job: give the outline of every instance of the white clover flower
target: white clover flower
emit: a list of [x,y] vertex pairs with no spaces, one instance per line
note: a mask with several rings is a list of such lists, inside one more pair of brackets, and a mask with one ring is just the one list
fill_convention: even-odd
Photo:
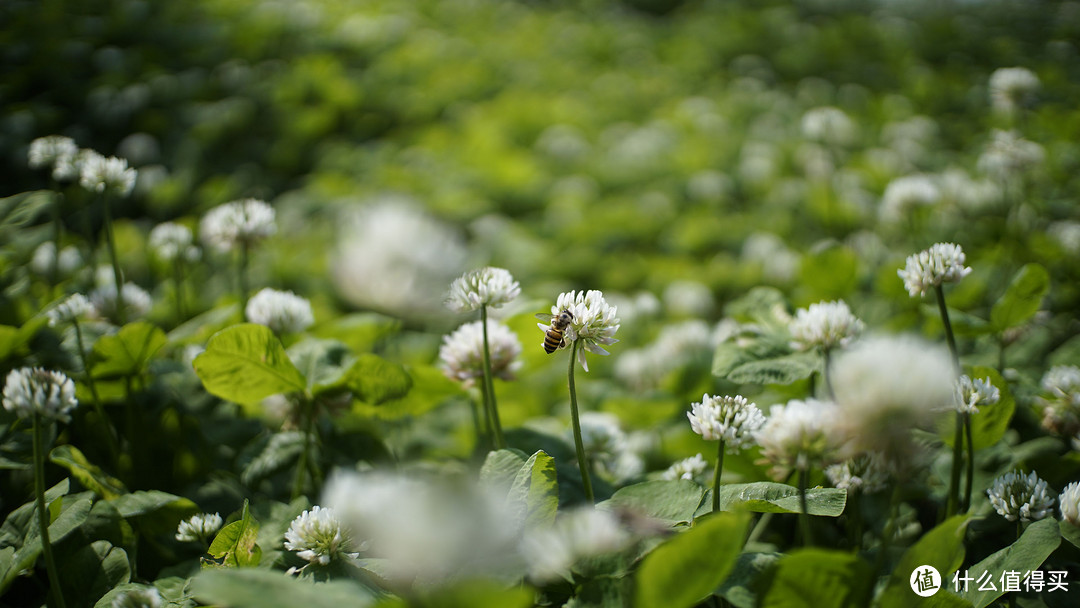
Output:
[[179,258],[185,261],[192,262],[199,258],[200,251],[193,243],[194,239],[191,231],[187,226],[172,222],[164,222],[154,227],[149,234],[148,241],[149,246],[161,260],[171,262]]
[[841,300],[830,302],[823,302],[812,304],[806,309],[798,308],[795,319],[788,325],[797,349],[802,350],[817,348],[827,351],[837,347],[845,347],[864,330],[864,323],[853,315],[847,304]]
[[1040,520],[1051,514],[1055,500],[1045,480],[1040,479],[1034,471],[1026,475],[1016,472],[1009,472],[995,479],[987,494],[996,512],[1010,521],[1020,520],[1025,522]]
[[663,305],[670,314],[677,316],[699,317],[709,314],[714,307],[715,302],[711,291],[707,286],[697,281],[689,280],[675,280],[666,286],[662,295]]
[[[573,291],[560,294],[555,305],[550,309],[553,317],[565,310],[573,315],[572,323],[564,330],[564,346],[568,346],[579,339],[582,345],[577,351],[577,359],[587,373],[588,368],[585,356],[585,350],[600,355],[611,354],[602,347],[619,341],[612,337],[620,327],[615,308],[608,305],[600,291],[591,290],[587,292]],[[538,322],[539,329],[546,333],[551,327]]]
[[284,547],[288,550],[297,552],[299,557],[310,562],[325,566],[335,559],[344,556],[354,558],[359,554],[349,551],[354,547],[350,532],[344,528],[333,509],[315,506],[310,510],[305,510],[301,515],[294,519],[285,535]]
[[[631,440],[621,428],[618,418],[614,414],[603,412],[584,412],[580,417],[579,421],[583,446],[588,458],[601,474],[608,476],[618,482],[638,476],[643,472],[644,464],[635,442]],[[566,436],[568,443],[574,442],[572,432],[568,430]]]
[[989,80],[989,90],[991,103],[995,110],[1010,116],[1038,91],[1040,84],[1038,77],[1029,69],[1021,67],[1012,67],[1010,68],[999,68],[992,73]]
[[1065,486],[1058,499],[1061,516],[1064,521],[1067,521],[1075,526],[1080,526],[1080,482],[1073,482]]
[[846,113],[835,107],[826,106],[811,109],[804,114],[801,121],[801,128],[803,136],[809,139],[833,145],[844,146],[853,143],[857,136],[857,126]]
[[200,238],[208,246],[220,252],[228,252],[241,245],[249,246],[276,233],[275,210],[264,201],[249,198],[230,202],[217,206],[206,213],[200,222]]
[[788,401],[787,405],[775,405],[770,408],[770,413],[764,424],[753,436],[761,447],[761,454],[764,460],[773,465],[773,477],[785,477],[792,469],[806,471],[813,467],[831,464],[838,459],[843,439],[840,430],[838,409],[835,404],[814,399]]
[[1042,426],[1053,433],[1064,436],[1069,436],[1080,433],[1080,367],[1068,365],[1060,365],[1053,367],[1044,374],[1040,384],[1045,394],[1038,399],[1043,408]]
[[53,264],[58,263],[58,271],[63,276],[70,275],[80,268],[83,262],[82,255],[75,246],[66,246],[61,249],[59,260],[56,260],[56,252],[55,243],[47,240],[36,248],[30,262],[30,268],[36,273],[43,276],[47,276],[52,272]]
[[589,507],[582,507],[563,512],[551,527],[527,530],[521,544],[520,551],[528,566],[529,576],[533,581],[542,582],[556,579],[573,566],[580,559],[619,551],[628,546],[633,537],[619,522],[616,516],[610,512]]
[[1001,202],[1004,193],[999,182],[987,178],[975,179],[962,169],[954,168],[949,168],[938,176],[942,197],[947,200],[953,201],[962,207],[974,210],[981,210]]
[[884,221],[893,222],[900,220],[908,209],[924,206],[931,206],[939,202],[941,198],[941,191],[931,176],[918,174],[899,177],[890,182],[883,193],[881,207],[881,216]]
[[212,536],[216,534],[223,524],[223,518],[218,514],[200,513],[180,522],[175,536],[176,540],[183,542],[200,542],[204,544],[208,544]]
[[756,232],[750,234],[744,239],[740,255],[742,260],[749,263],[759,265],[764,275],[770,279],[780,282],[790,281],[795,275],[801,262],[800,256],[789,248],[783,239],[772,233],[766,232]]
[[71,138],[57,135],[45,136],[32,141],[28,153],[28,166],[33,169],[49,168],[52,172],[53,178],[59,181],[67,181],[73,178],[65,169],[71,165],[73,160],[78,153],[78,147]]
[[47,312],[48,323],[50,327],[54,327],[58,325],[69,323],[92,312],[94,308],[91,302],[86,297],[81,294],[76,293],[69,296]]
[[712,396],[704,394],[701,402],[693,402],[691,412],[686,413],[693,431],[707,440],[720,440],[725,442],[725,447],[733,453],[737,453],[742,449],[750,447],[754,442],[754,436],[766,422],[765,417],[757,406],[742,396]]
[[1041,145],[1023,138],[1015,131],[995,130],[990,141],[977,161],[977,168],[987,175],[1005,178],[1017,177],[1040,166],[1045,161],[1045,151]]
[[661,478],[667,480],[694,480],[698,477],[703,474],[708,466],[702,455],[698,452],[695,456],[683,459],[674,463],[662,473]]
[[111,604],[112,608],[161,608],[163,600],[158,590],[153,587],[140,587],[125,590],[117,595],[113,600]]
[[7,375],[2,400],[3,407],[21,418],[30,418],[38,414],[44,418],[66,422],[70,422],[70,411],[78,405],[73,381],[61,372],[35,368],[24,368],[14,369]]
[[[127,320],[144,317],[150,311],[152,304],[152,299],[149,293],[134,283],[124,283],[121,289],[121,296],[122,304]],[[93,304],[96,314],[101,318],[114,320],[118,318],[116,288],[114,283],[103,283],[94,289],[90,295],[90,299]]]
[[838,489],[858,490],[864,493],[870,493],[877,492],[886,488],[890,478],[891,470],[884,456],[879,452],[868,452],[848,459],[841,463],[832,465],[825,468],[825,473],[830,482]]
[[297,295],[290,291],[280,291],[269,288],[264,288],[250,298],[245,308],[245,315],[249,322],[267,326],[277,334],[303,332],[315,322],[310,302],[306,299]]
[[[467,388],[472,386],[483,377],[483,335],[481,321],[475,321],[461,326],[451,334],[444,337],[439,352],[440,368],[447,377],[460,382]],[[516,335],[507,325],[488,319],[487,324],[491,369],[493,376],[509,381],[515,379],[515,373],[521,366],[521,361],[516,359],[523,349]]]
[[80,185],[85,189],[92,192],[101,193],[106,191],[117,194],[122,197],[128,196],[132,190],[137,176],[137,170],[128,167],[127,159],[115,157],[105,157],[97,153],[83,155],[79,175]]
[[961,375],[957,381],[955,391],[957,412],[974,414],[979,412],[978,405],[993,405],[999,402],[1000,396],[1000,390],[993,385],[989,377],[985,379],[973,379],[966,375]]
[[461,313],[476,310],[483,306],[498,308],[516,298],[520,293],[519,283],[515,281],[508,270],[494,267],[486,267],[468,272],[453,281],[445,301],[446,305],[455,312]]
[[897,271],[911,297],[922,296],[929,289],[947,282],[958,282],[971,272],[971,268],[964,266],[965,254],[960,246],[952,243],[937,243],[928,249],[907,257],[905,268]]

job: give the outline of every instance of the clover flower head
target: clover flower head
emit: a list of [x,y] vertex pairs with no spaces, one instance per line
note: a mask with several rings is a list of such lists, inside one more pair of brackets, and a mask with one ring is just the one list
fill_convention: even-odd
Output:
[[199,259],[200,251],[193,243],[194,239],[191,230],[185,225],[172,222],[164,222],[154,227],[151,231],[148,240],[149,246],[162,261],[171,262],[177,259],[192,262]]
[[789,473],[792,469],[806,471],[813,467],[831,464],[838,459],[843,440],[840,430],[837,406],[830,402],[809,399],[789,401],[786,405],[772,405],[768,418],[754,436],[760,446],[763,459],[774,466],[772,470],[774,477],[781,477]]
[[70,413],[78,404],[75,394],[75,389],[73,381],[61,372],[35,368],[24,367],[12,370],[7,376],[3,392],[2,403],[5,409],[24,419],[38,415],[46,419],[70,422]]
[[801,122],[801,129],[803,136],[809,139],[835,145],[847,145],[853,142],[857,136],[857,126],[848,115],[838,108],[829,106],[824,106],[809,110],[803,116]]
[[[579,419],[583,447],[589,459],[599,472],[618,481],[629,479],[641,474],[644,468],[644,464],[635,441],[622,430],[618,419],[614,414],[603,412],[584,412]],[[567,442],[573,442],[572,433],[567,431]]]
[[758,407],[741,395],[731,396],[712,396],[704,394],[701,402],[693,403],[687,415],[693,431],[707,440],[721,440],[726,442],[725,447],[734,453],[753,445],[755,433],[759,431],[766,422],[764,415]]
[[580,559],[618,551],[626,547],[633,539],[632,535],[621,526],[615,515],[608,511],[590,508],[577,508],[561,514],[552,526],[528,529],[521,543],[521,553],[528,565],[529,576],[532,580],[541,582],[555,579],[571,568]]
[[82,255],[75,246],[66,246],[60,249],[59,260],[56,260],[56,247],[54,242],[47,241],[36,247],[30,262],[30,268],[39,275],[48,276],[52,271],[54,262],[58,264],[58,271],[63,276],[71,275],[81,267],[83,262]]
[[115,157],[105,157],[96,153],[83,156],[79,174],[80,185],[85,189],[91,192],[101,193],[106,191],[117,194],[122,197],[128,196],[133,189],[137,175],[137,170],[129,167],[126,159]]
[[883,221],[894,222],[900,220],[906,210],[922,206],[930,206],[936,204],[941,198],[941,192],[938,186],[930,176],[918,174],[899,177],[890,182],[883,193],[881,207],[881,214]]
[[695,456],[683,459],[674,463],[662,473],[661,478],[667,480],[693,480],[703,474],[708,466],[702,455],[698,452]]
[[1055,499],[1045,480],[1040,479],[1034,471],[1026,475],[1016,472],[1009,472],[995,479],[987,494],[996,512],[1010,521],[1020,520],[1025,522],[1043,519],[1052,513]]
[[994,109],[1004,114],[1012,114],[1037,92],[1040,86],[1039,78],[1030,70],[1022,67],[1009,67],[996,69],[991,75],[989,81],[989,89],[991,102]]
[[[59,181],[66,181],[72,177],[64,173],[63,168],[69,165],[78,152],[78,147],[71,138],[57,135],[45,136],[32,141],[28,153],[28,164],[30,168],[35,169],[48,168],[54,172],[53,177]],[[60,176],[56,174],[57,168],[61,169]]]
[[[139,286],[133,283],[124,283],[121,288],[120,296],[121,304],[128,320],[144,317],[150,310],[152,305],[152,299],[149,293]],[[117,296],[115,284],[106,282],[100,285],[91,292],[90,299],[93,304],[97,316],[106,319],[114,320],[118,318]]]
[[250,198],[226,203],[213,208],[204,215],[200,223],[200,237],[205,244],[220,252],[228,252],[242,244],[250,245],[275,234],[277,230],[274,209],[264,201]]
[[153,587],[139,587],[125,590],[117,595],[112,602],[112,608],[161,608],[163,599],[158,590]]
[[[582,347],[577,350],[578,361],[587,373],[588,369],[585,351],[600,355],[611,354],[602,347],[619,341],[613,337],[619,327],[619,319],[615,316],[617,309],[606,302],[601,291],[591,290],[586,292],[574,291],[561,293],[551,311],[553,318],[565,310],[573,315],[572,323],[564,330],[564,345],[568,345],[580,339]],[[547,325],[538,322],[539,329],[545,333],[551,328]]]
[[223,525],[223,518],[217,513],[200,513],[180,522],[175,536],[176,540],[183,542],[200,542],[206,544],[209,540]]
[[872,493],[885,489],[890,478],[891,470],[884,455],[879,452],[867,452],[848,459],[841,463],[830,465],[825,468],[825,473],[830,482],[838,489],[858,490],[864,493]]
[[957,381],[955,390],[956,402],[956,408],[958,412],[971,414],[978,413],[980,405],[995,405],[1000,399],[1000,390],[993,385],[989,377],[982,379],[973,379],[966,375],[961,375]]
[[285,535],[285,549],[296,552],[299,557],[311,563],[325,566],[335,559],[343,557],[355,558],[358,554],[350,551],[353,547],[352,535],[342,526],[333,509],[315,506],[294,519]]
[[1057,365],[1047,371],[1040,382],[1044,393],[1039,399],[1042,409],[1042,426],[1053,433],[1064,436],[1071,436],[1080,433],[1080,367],[1068,365]]
[[77,293],[69,296],[47,312],[48,323],[50,327],[73,322],[79,318],[88,314],[94,310],[92,303],[82,294]]
[[812,304],[806,309],[797,310],[795,318],[789,326],[796,347],[803,351],[815,347],[823,350],[830,350],[838,346],[845,347],[864,330],[864,323],[853,315],[847,304],[841,300],[830,302],[823,302]]
[[958,282],[971,272],[971,268],[964,266],[965,254],[959,245],[951,243],[937,243],[929,248],[907,258],[905,268],[897,271],[911,297],[922,296],[929,289],[947,282]]
[[445,301],[446,305],[455,312],[461,313],[479,309],[482,305],[497,308],[515,299],[520,293],[519,283],[515,281],[509,271],[494,267],[486,267],[470,271],[453,281]]
[[1018,132],[1014,131],[995,130],[990,141],[977,161],[977,168],[987,175],[1008,178],[1017,177],[1042,165],[1046,156],[1045,150],[1041,145],[1023,138]]
[[277,334],[303,332],[315,322],[310,302],[306,299],[297,295],[290,291],[280,291],[265,287],[254,296],[250,298],[245,308],[245,315],[249,322],[267,326]]
[[[451,334],[444,337],[439,352],[440,367],[446,377],[460,382],[467,388],[472,386],[483,377],[483,335],[481,321],[475,321],[463,325]],[[516,371],[521,367],[521,362],[517,359],[523,349],[516,334],[504,324],[488,319],[487,323],[490,361],[493,375],[504,380],[514,380]]]
[[1075,526],[1080,526],[1080,482],[1073,482],[1065,486],[1058,499],[1060,512],[1062,519],[1069,522]]

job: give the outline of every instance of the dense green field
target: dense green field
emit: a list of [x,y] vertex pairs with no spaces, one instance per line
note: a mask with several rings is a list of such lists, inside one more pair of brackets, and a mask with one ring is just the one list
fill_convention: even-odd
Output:
[[[360,0],[263,1],[8,0],[0,5],[0,364],[5,381],[0,422],[0,606],[472,606],[1076,606],[1080,585],[1080,4],[1073,2],[875,2]],[[941,590],[925,600],[915,594],[933,566]]]

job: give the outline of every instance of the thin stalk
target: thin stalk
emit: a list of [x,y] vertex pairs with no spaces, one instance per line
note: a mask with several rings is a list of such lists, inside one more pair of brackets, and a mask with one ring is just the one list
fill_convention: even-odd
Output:
[[119,449],[119,439],[116,432],[108,418],[89,367],[88,357],[78,319],[72,319],[72,323],[75,330],[77,345],[88,387],[91,393],[94,408],[107,430],[109,450],[115,464]]
[[942,286],[938,284],[935,288],[936,298],[944,327],[948,347],[952,356],[954,367],[957,375],[959,376],[961,370],[958,352],[946,305]]
[[822,374],[824,389],[829,400],[835,401],[835,395],[832,386],[829,372],[831,360],[831,349],[823,349],[823,369]]
[[589,466],[583,445],[575,383],[575,363],[578,346],[578,340],[572,341],[568,370],[568,382],[570,398],[572,423],[577,459],[586,497],[590,505],[596,504],[589,472]]
[[712,508],[713,512],[720,512],[720,500],[719,493],[720,483],[725,452],[726,443],[722,438],[719,442],[717,457],[716,468],[714,472],[712,502]]
[[35,491],[38,515],[40,538],[54,605],[59,608],[66,608],[59,582],[59,573],[56,567],[48,531],[50,516],[45,504],[44,460],[45,458],[40,415],[36,413],[33,416],[33,447]]
[[774,514],[769,512],[767,512],[762,514],[747,538],[745,545],[749,545],[758,541],[768,526]]
[[478,406],[475,400],[470,397],[469,399],[470,411],[474,425],[477,449],[479,451],[481,444],[487,444],[487,431],[481,428],[481,420]]
[[800,469],[798,477],[798,484],[800,499],[800,506],[799,521],[804,547],[808,547],[813,546],[813,541],[808,511],[806,494],[809,471],[806,469]]
[[62,223],[61,204],[63,200],[63,193],[56,191],[52,206],[53,232],[54,254],[50,270],[50,287],[55,288],[59,283],[59,275],[62,234]]
[[963,414],[957,412],[955,426],[953,452],[953,458],[951,467],[949,489],[946,506],[942,520],[956,514],[959,501],[960,465],[962,458],[963,432]]
[[311,403],[306,398],[301,405],[303,419],[302,424],[303,441],[293,485],[292,499],[294,500],[303,495],[303,491],[305,482],[305,475],[308,471],[308,461],[311,444],[311,440],[313,415]]
[[108,196],[103,194],[101,198],[104,216],[104,224],[108,249],[113,270],[116,292],[116,320],[119,325],[123,325],[125,321],[125,308],[122,293],[123,279],[118,260],[116,249],[111,212]]
[[240,261],[238,271],[238,282],[240,310],[241,318],[245,313],[249,291],[247,274],[250,258],[250,247],[247,240],[241,240],[240,247]]
[[174,287],[174,298],[177,315],[177,322],[180,323],[185,319],[185,314],[182,289],[183,289],[183,262],[181,257],[182,253],[179,253],[173,261]]
[[484,389],[488,397],[487,402],[489,409],[488,413],[494,433],[496,449],[504,449],[507,445],[502,431],[493,384],[488,333],[486,305],[481,305],[481,321],[483,341],[483,347]]
[[966,462],[966,469],[965,490],[963,499],[961,503],[961,512],[967,512],[970,506],[973,486],[974,462],[974,450],[970,414],[962,414],[964,432],[966,440],[967,453]]

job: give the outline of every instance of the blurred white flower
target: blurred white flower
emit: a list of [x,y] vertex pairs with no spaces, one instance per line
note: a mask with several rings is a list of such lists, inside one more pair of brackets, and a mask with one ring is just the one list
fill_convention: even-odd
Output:
[[557,124],[545,129],[537,139],[535,146],[537,150],[555,159],[567,162],[571,162],[580,158],[591,150],[591,146],[579,129],[571,125]]
[[[696,319],[692,319],[664,326],[654,342],[642,348],[629,350],[622,353],[615,364],[615,373],[618,378],[637,390],[645,390],[654,388],[670,373],[683,368],[695,361],[707,358],[718,343],[718,332],[703,321]],[[620,321],[626,321],[620,305]]]
[[[143,317],[151,310],[152,300],[150,294],[134,283],[124,283],[121,289],[121,299],[127,321]],[[118,318],[116,287],[114,283],[102,283],[91,292],[90,299],[93,304],[97,316],[104,319],[114,320]]]
[[32,141],[28,153],[28,164],[31,169],[49,168],[53,177],[57,181],[67,181],[75,177],[68,170],[78,152],[78,147],[71,138],[57,135],[45,136]]
[[1067,521],[1075,526],[1080,526],[1080,482],[1073,482],[1065,486],[1058,499],[1061,516],[1063,520]]
[[343,557],[355,558],[359,554],[351,551],[354,547],[351,535],[338,518],[333,509],[314,506],[294,519],[285,534],[284,549],[297,552],[299,557],[311,563],[325,566],[335,559]]
[[908,210],[922,206],[932,206],[939,202],[941,195],[940,189],[931,176],[920,174],[898,177],[889,183],[883,194],[880,212],[883,221],[893,223],[902,219]]
[[964,266],[965,254],[960,246],[952,243],[937,243],[929,248],[907,258],[905,268],[897,271],[911,297],[923,296],[929,288],[948,282],[958,282],[971,272],[971,268]]
[[996,512],[1010,521],[1020,520],[1025,522],[1040,520],[1052,514],[1055,499],[1049,489],[1046,481],[1041,479],[1033,471],[1026,476],[1017,472],[1009,472],[995,479],[987,494]]
[[468,272],[454,280],[445,301],[446,305],[455,312],[461,313],[476,310],[483,306],[498,308],[516,298],[520,293],[520,286],[513,278],[510,272],[502,268],[486,267]]
[[694,480],[703,474],[708,466],[702,455],[698,452],[695,456],[683,459],[674,463],[662,473],[661,478],[667,480],[675,480],[679,479],[688,480]]
[[78,405],[73,381],[61,372],[35,368],[25,367],[11,370],[6,378],[2,400],[3,408],[24,419],[39,415],[43,418],[65,422],[70,422],[70,411]]
[[801,122],[802,135],[808,139],[836,146],[845,146],[854,142],[858,135],[857,126],[846,113],[835,107],[825,106],[808,110],[803,116]]
[[977,169],[990,176],[1006,179],[1016,177],[1040,166],[1045,159],[1045,151],[1042,146],[1036,143],[1022,138],[1018,132],[1012,131],[995,130],[990,141],[977,161]]
[[281,291],[268,288],[264,288],[250,298],[245,308],[245,315],[249,322],[267,326],[277,334],[302,332],[314,323],[314,319],[311,304],[308,300],[289,291]]
[[58,325],[69,323],[93,311],[93,306],[89,300],[82,294],[77,293],[69,296],[47,312],[48,323],[50,327],[54,327]]
[[223,524],[223,518],[217,513],[200,513],[181,521],[178,526],[175,536],[176,540],[183,542],[199,542],[207,545]]
[[529,578],[538,582],[550,581],[558,578],[565,573],[580,559],[619,551],[628,546],[633,539],[632,535],[621,526],[615,515],[610,512],[582,506],[562,513],[551,527],[527,530],[521,544],[521,552],[529,570]]
[[690,280],[675,280],[666,286],[662,295],[662,300],[665,308],[672,316],[680,316],[699,317],[708,315],[714,307],[714,300],[711,290],[701,282]]
[[249,198],[226,203],[213,208],[204,215],[200,222],[200,237],[202,242],[220,252],[228,252],[241,245],[249,246],[276,233],[275,210],[265,202],[257,199]]
[[191,231],[187,226],[172,222],[164,222],[154,227],[149,234],[148,241],[149,246],[162,261],[171,262],[179,258],[188,262],[196,261],[200,255],[200,251],[193,243],[194,239]]
[[858,490],[864,493],[870,493],[877,492],[886,488],[890,478],[891,470],[885,457],[879,452],[867,452],[848,459],[841,463],[832,465],[825,468],[825,475],[837,489]]
[[801,308],[796,311],[796,316],[789,326],[796,348],[803,350],[817,348],[828,351],[836,347],[845,347],[863,331],[864,323],[853,315],[848,306],[843,300],[824,302],[812,304],[806,309]]
[[[46,241],[36,248],[30,263],[31,270],[40,275],[47,276],[52,272],[56,250],[54,242]],[[71,275],[81,267],[83,262],[82,255],[76,247],[71,245],[61,248],[58,263],[58,271],[61,276]]]
[[1027,68],[1019,67],[1011,67],[1009,68],[999,68],[992,73],[989,79],[989,90],[991,103],[994,109],[1003,114],[1012,115],[1035,95],[1041,85],[1037,76]]
[[1042,426],[1053,433],[1063,436],[1071,436],[1080,433],[1080,367],[1069,365],[1059,365],[1053,367],[1045,373],[1041,380],[1041,386],[1044,394],[1038,399],[1043,409]]
[[955,391],[957,412],[972,414],[978,413],[980,405],[993,405],[999,402],[1000,396],[1000,390],[992,384],[990,378],[982,379],[973,379],[966,375],[961,375],[957,381]]
[[981,210],[1001,202],[1003,195],[1001,184],[990,179],[975,179],[962,169],[954,168],[948,168],[938,176],[938,180],[943,198],[954,202],[961,207],[973,210]]
[[788,401],[787,405],[775,405],[770,408],[770,413],[764,424],[755,434],[755,439],[760,446],[763,459],[773,465],[772,472],[774,478],[784,477],[792,470],[806,471],[811,468],[831,464],[838,459],[843,439],[840,429],[838,408],[835,404],[814,399]]
[[85,155],[82,159],[79,178],[81,186],[88,191],[100,193],[107,191],[125,197],[129,195],[134,186],[138,171],[129,167],[126,159],[115,157],[105,157],[96,153]]
[[612,306],[617,308],[620,313],[620,321],[631,326],[635,320],[643,318],[651,318],[659,314],[661,310],[661,301],[652,293],[645,290],[632,295],[626,294],[612,294],[606,298]]
[[158,590],[153,587],[140,587],[125,590],[117,595],[113,600],[111,604],[112,608],[161,608],[163,600]]
[[765,417],[757,406],[741,395],[731,396],[712,396],[704,394],[701,402],[693,403],[687,415],[693,431],[707,440],[724,440],[726,449],[732,453],[737,453],[742,449],[750,447],[754,443],[755,435],[766,422]]
[[1053,222],[1047,227],[1046,233],[1063,248],[1068,253],[1075,256],[1080,255],[1080,222],[1065,220]]
[[[573,291],[561,293],[551,311],[553,316],[559,315],[562,311],[567,310],[573,315],[572,323],[564,330],[564,345],[569,346],[572,342],[580,340],[581,344],[577,351],[577,359],[587,373],[588,368],[585,356],[585,351],[600,355],[611,354],[602,347],[619,342],[613,336],[619,328],[619,319],[615,316],[617,309],[608,305],[601,291],[590,290],[587,292]],[[538,322],[538,326],[545,334],[551,327]]]
[[788,248],[784,240],[772,233],[766,232],[755,232],[747,236],[743,242],[740,257],[747,262],[760,264],[764,275],[771,280],[782,282],[790,281],[798,270],[801,263],[801,257],[797,253]]
[[[601,412],[584,412],[580,417],[582,443],[588,458],[600,473],[618,482],[636,477],[644,471],[644,463],[635,443],[621,428],[619,419],[611,413]],[[568,430],[566,436],[568,443],[573,444],[572,432]]]
[[[443,337],[443,342],[439,351],[440,368],[447,377],[460,382],[467,388],[472,386],[483,377],[483,334],[480,320],[464,324],[451,334]],[[493,376],[509,381],[515,379],[515,373],[521,366],[521,361],[516,359],[523,349],[516,335],[507,325],[488,319],[488,334],[490,361]]]

